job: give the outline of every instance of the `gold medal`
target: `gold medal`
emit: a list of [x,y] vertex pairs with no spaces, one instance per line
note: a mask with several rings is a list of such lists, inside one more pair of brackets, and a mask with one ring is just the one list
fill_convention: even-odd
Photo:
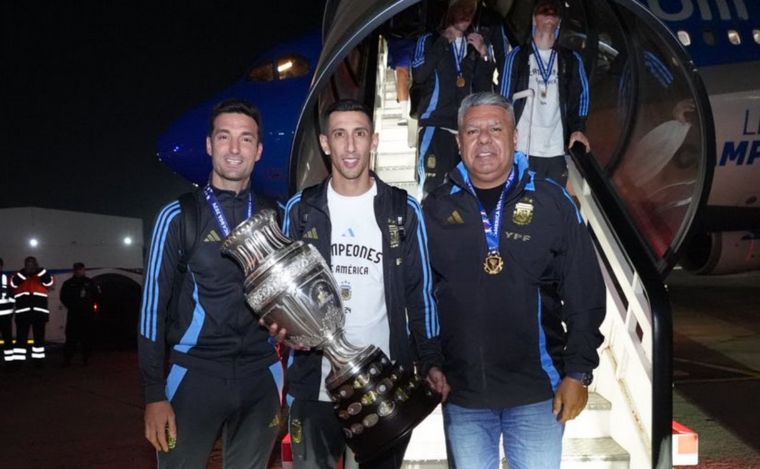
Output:
[[498,252],[494,252],[487,256],[483,265],[485,272],[490,275],[496,275],[500,273],[503,269],[504,263],[502,258]]
[[465,85],[465,80],[463,76],[459,75],[457,78],[456,82],[456,86],[460,88],[463,88]]
[[541,96],[544,98],[546,98],[548,93],[548,86],[546,89],[545,87],[543,91],[542,89]]

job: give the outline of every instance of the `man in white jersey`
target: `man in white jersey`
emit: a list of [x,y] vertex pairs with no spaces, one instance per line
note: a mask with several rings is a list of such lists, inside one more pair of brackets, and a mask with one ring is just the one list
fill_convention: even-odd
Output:
[[581,56],[557,44],[561,19],[561,5],[555,0],[540,0],[534,9],[531,41],[527,44],[514,48],[507,57],[502,74],[501,94],[511,100],[516,93],[528,89],[533,91],[526,99],[520,99],[513,102],[517,125],[518,142],[515,149],[529,155],[529,167],[540,177],[551,179],[564,186],[567,180],[567,167],[565,161],[566,145],[570,149],[577,141],[584,145],[586,153],[590,151],[590,145],[584,132],[589,108],[589,92],[588,81]]
[[[362,103],[352,100],[341,100],[328,107],[322,121],[320,145],[331,161],[332,174],[323,182],[295,195],[287,204],[284,227],[285,234],[294,239],[301,239],[315,246],[329,263],[340,291],[346,314],[345,327],[347,340],[356,346],[376,345],[392,359],[407,367],[417,362],[432,387],[446,397],[448,388],[440,366],[442,359],[438,342],[437,310],[432,293],[432,279],[428,258],[425,227],[419,204],[404,191],[387,185],[369,170],[370,156],[377,146],[378,136],[374,132],[370,113]],[[325,379],[330,370],[330,364],[320,351],[296,350],[288,373],[290,394],[294,399],[291,406],[289,427],[295,468],[334,468],[345,448],[344,434],[325,387]],[[376,458],[361,464],[362,468],[400,468],[409,439],[409,435],[393,448]]]

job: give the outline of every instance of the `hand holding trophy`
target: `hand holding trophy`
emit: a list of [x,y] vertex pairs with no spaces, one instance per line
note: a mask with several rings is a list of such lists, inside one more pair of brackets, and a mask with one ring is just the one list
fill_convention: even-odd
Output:
[[332,369],[326,381],[327,388],[336,405],[335,410],[344,430],[347,442],[360,462],[370,459],[393,446],[398,439],[408,433],[439,404],[441,396],[433,391],[415,371],[394,363],[376,346],[356,347],[346,340],[343,328],[345,318],[339,294],[328,265],[315,248],[301,241],[291,241],[279,230],[273,210],[263,210],[238,226],[223,243],[222,252],[231,256],[245,271],[245,292],[247,302],[267,325],[274,323],[287,331],[287,341],[321,350],[330,361]]

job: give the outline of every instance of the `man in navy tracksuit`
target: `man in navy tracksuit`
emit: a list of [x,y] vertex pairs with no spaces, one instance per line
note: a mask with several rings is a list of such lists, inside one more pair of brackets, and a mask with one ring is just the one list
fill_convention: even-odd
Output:
[[[332,175],[322,183],[295,195],[287,204],[284,229],[286,235],[314,245],[330,265],[341,293],[345,314],[344,328],[347,340],[357,346],[375,345],[408,370],[416,360],[420,362],[422,373],[436,391],[446,394],[445,379],[439,370],[441,359],[438,338],[438,322],[427,250],[427,238],[419,204],[404,191],[387,185],[369,170],[371,151],[377,147],[378,137],[374,132],[370,113],[360,102],[342,99],[326,110],[320,141],[323,150],[331,158]],[[333,468],[345,447],[344,433],[323,383],[331,367],[320,351],[296,351],[288,373],[290,394],[295,398],[290,410],[290,430],[295,467],[314,469]],[[360,464],[362,468],[397,469],[401,466],[410,434],[380,456]]]
[[412,67],[412,77],[416,87],[421,89],[417,110],[419,117],[417,176],[425,195],[444,182],[448,174],[456,165],[459,160],[454,134],[456,130],[456,113],[462,98],[475,91],[491,91],[494,68],[493,50],[480,33],[473,31],[472,26],[477,8],[477,2],[473,0],[457,0],[451,2],[444,21],[444,29],[439,33],[426,34],[418,39]]
[[443,370],[452,389],[443,411],[449,457],[456,467],[499,467],[499,437],[503,435],[506,455],[511,469],[559,468],[564,423],[578,415],[585,405],[593,369],[599,364],[596,349],[603,341],[599,328],[605,312],[605,289],[586,225],[568,194],[555,182],[537,178],[528,170],[525,154],[513,152],[515,143],[514,122],[511,106],[503,96],[492,93],[479,93],[465,98],[461,106],[458,139],[463,162],[450,174],[450,181],[428,195],[423,205],[430,243],[431,264],[437,279],[436,288],[441,324],[441,343],[444,356]]
[[[513,49],[507,57],[504,67],[500,72],[501,80],[501,94],[513,101],[518,133],[517,149],[529,156],[529,166],[540,178],[548,177],[564,186],[567,181],[566,150],[578,142],[583,144],[587,153],[591,149],[585,133],[590,101],[588,78],[580,54],[557,44],[561,19],[562,4],[556,0],[540,0],[535,6],[532,22],[533,31],[530,42]],[[530,89],[532,94],[524,99],[513,100],[516,93]]]
[[[176,201],[166,206],[157,217],[147,261],[138,339],[140,367],[145,391],[145,436],[157,450],[159,468],[204,468],[217,437],[223,438],[224,467],[245,468],[265,468],[274,444],[279,425],[279,400],[282,383],[282,370],[267,331],[260,326],[244,301],[243,272],[233,260],[220,254],[220,245],[233,228],[261,209],[277,207],[272,201],[253,195],[250,176],[262,153],[260,115],[256,108],[243,101],[231,100],[220,103],[214,110],[206,143],[213,167],[208,183],[204,189],[193,194],[192,203],[183,207]],[[166,348],[170,349],[168,377],[164,369]],[[191,211],[197,214],[193,224],[189,215]]]

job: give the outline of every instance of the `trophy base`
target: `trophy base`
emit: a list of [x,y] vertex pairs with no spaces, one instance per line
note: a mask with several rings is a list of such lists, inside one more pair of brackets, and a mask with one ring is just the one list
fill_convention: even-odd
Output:
[[343,429],[347,445],[354,451],[357,462],[362,463],[372,459],[391,448],[427,416],[431,413],[440,402],[440,395],[431,390],[420,376],[412,369],[407,369],[391,362],[381,350],[377,349],[360,367],[359,371],[352,376],[340,382],[328,383],[328,390],[336,403],[335,410]]

